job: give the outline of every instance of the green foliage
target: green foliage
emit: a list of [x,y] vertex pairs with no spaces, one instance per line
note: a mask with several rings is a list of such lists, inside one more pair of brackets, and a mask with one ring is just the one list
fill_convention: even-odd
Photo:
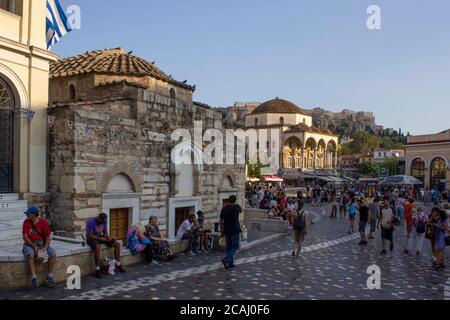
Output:
[[247,173],[248,177],[262,179],[261,169],[267,167],[269,167],[270,166],[259,161],[255,164],[256,163],[250,163],[247,159]]
[[367,177],[374,178],[378,176],[379,168],[379,166],[374,162],[363,162],[365,163],[358,164],[357,167],[359,173]]
[[381,145],[382,141],[380,137],[372,135],[362,131],[358,131],[352,135],[353,141],[349,143],[348,149],[344,152],[352,152],[348,154],[355,154],[368,155],[373,153],[374,149]]
[[398,162],[396,158],[388,158],[383,161],[382,166],[383,167],[387,169],[388,169],[389,175],[398,175],[400,172],[400,167]]

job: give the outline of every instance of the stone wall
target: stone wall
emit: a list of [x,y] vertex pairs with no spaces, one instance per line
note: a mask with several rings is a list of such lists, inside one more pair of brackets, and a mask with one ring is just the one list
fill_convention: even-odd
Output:
[[[176,143],[170,141],[172,131],[181,128],[188,129],[192,135],[194,121],[203,121],[203,130],[210,128],[221,128],[221,114],[208,108],[178,100],[173,104],[171,100],[136,85],[130,85],[122,82],[88,89],[90,100],[86,101],[54,103],[49,109],[49,114],[57,118],[50,132],[50,163],[49,190],[52,196],[51,217],[56,227],[74,234],[84,232],[86,219],[100,213],[102,209],[102,196],[107,190],[109,182],[115,174],[125,174],[131,181],[136,193],[140,193],[139,218],[140,222],[147,222],[149,216],[156,215],[163,232],[167,230],[168,208],[168,201],[171,196],[171,179],[176,179],[171,172],[170,159],[171,150]],[[202,198],[202,209],[211,223],[216,222],[220,208],[220,191],[224,179],[228,176],[234,182],[233,187],[242,203],[244,198],[245,169],[243,165],[204,165],[203,170],[193,177],[199,185],[198,193]],[[86,81],[90,82],[90,76],[86,76]],[[56,90],[60,90],[61,86],[55,86]],[[50,95],[56,98],[57,93]]]

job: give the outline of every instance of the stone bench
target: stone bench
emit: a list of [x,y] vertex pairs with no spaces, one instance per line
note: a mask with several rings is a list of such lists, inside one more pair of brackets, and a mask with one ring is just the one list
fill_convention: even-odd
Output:
[[[80,267],[81,275],[84,276],[94,273],[95,269],[93,252],[90,247],[79,244],[53,240],[52,245],[56,252],[57,256],[57,262],[53,274],[56,282],[66,281],[69,275],[66,273],[69,266],[76,265]],[[22,253],[22,245],[18,245],[5,248],[0,248],[0,288],[12,288],[29,287],[31,283],[31,278],[25,258]],[[121,247],[121,265],[126,266],[143,263],[143,254],[133,255],[126,247]],[[36,261],[36,270],[38,277],[39,283],[42,283],[47,274],[48,268],[48,263]],[[177,254],[186,250],[189,241],[169,240],[173,253]],[[106,257],[110,258],[114,257],[114,249],[102,245],[102,257]]]
[[289,233],[289,224],[287,221],[267,219],[250,219],[249,224],[247,228],[248,236],[248,242],[250,242],[269,236],[276,234],[285,234]]

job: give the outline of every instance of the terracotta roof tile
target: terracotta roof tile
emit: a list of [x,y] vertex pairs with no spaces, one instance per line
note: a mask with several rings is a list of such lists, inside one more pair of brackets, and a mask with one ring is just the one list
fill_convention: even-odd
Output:
[[136,76],[148,76],[191,90],[195,90],[195,86],[188,85],[177,81],[163,72],[152,63],[134,55],[125,53],[124,49],[120,48],[112,49],[98,50],[56,61],[50,64],[50,78],[58,78],[90,73],[118,74]]

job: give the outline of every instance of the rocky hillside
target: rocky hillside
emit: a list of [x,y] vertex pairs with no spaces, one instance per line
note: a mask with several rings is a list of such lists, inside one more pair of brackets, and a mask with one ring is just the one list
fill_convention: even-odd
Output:
[[[342,136],[347,136],[357,131],[363,131],[372,134],[379,135],[383,132],[384,128],[376,124],[376,119],[372,112],[357,112],[346,109],[340,112],[331,112],[320,108],[316,108],[311,110],[305,110],[305,112],[313,118],[313,124],[318,127],[329,129]],[[247,103],[236,102],[234,106],[226,108],[218,108],[220,112],[222,112],[225,123],[228,127],[243,127],[245,123],[245,116],[253,111],[257,107],[261,104],[257,102]]]

